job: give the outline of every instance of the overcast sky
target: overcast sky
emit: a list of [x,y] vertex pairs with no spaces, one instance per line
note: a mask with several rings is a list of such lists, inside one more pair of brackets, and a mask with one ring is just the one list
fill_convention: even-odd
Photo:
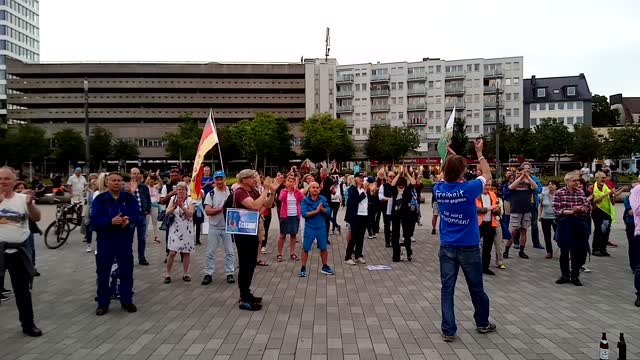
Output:
[[298,62],[301,56],[308,58],[324,56],[325,27],[331,27],[331,55],[341,64],[401,61],[418,61],[424,57],[438,57],[448,60],[483,57],[524,56],[524,75],[541,77],[586,74],[592,93],[608,95],[621,92],[627,96],[640,96],[640,29],[638,25],[640,1],[634,0],[552,0],[525,1],[521,0],[444,0],[388,1],[322,0],[310,2],[298,0],[179,0],[41,0],[40,8],[41,61],[209,61],[232,62]]

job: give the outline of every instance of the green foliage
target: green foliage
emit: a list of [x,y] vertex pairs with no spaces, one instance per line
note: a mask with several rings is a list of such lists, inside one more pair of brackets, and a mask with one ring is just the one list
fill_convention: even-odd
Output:
[[0,140],[0,144],[3,149],[9,149],[2,152],[2,159],[14,166],[20,168],[23,163],[32,162],[40,162],[46,157],[50,155],[49,141],[45,138],[45,131],[38,127],[29,124],[25,124],[9,128],[7,133],[4,139]]
[[53,136],[53,140],[55,144],[54,152],[58,165],[65,166],[70,162],[72,163],[76,163],[81,160],[85,160],[85,145],[83,135],[78,131],[70,128],[66,128],[56,132]]
[[234,125],[230,126],[229,131],[230,138],[246,160],[254,161],[254,167],[258,168],[260,163],[266,161],[272,164],[283,165],[287,165],[291,157],[291,149],[293,137],[290,131],[289,125],[286,119],[280,118],[275,118],[273,114],[269,113],[257,113],[253,120],[243,120]]
[[304,140],[302,144],[303,156],[317,162],[326,160],[328,164],[332,158],[339,162],[349,160],[353,157],[355,150],[352,140],[348,133],[346,125],[343,121],[335,119],[329,114],[316,114],[303,122],[302,127],[304,135]]
[[529,128],[519,128],[514,130],[511,134],[511,140],[508,144],[509,152],[512,156],[517,155],[521,155],[527,158],[531,158],[535,157],[536,146],[534,143],[533,135],[533,131]]
[[139,158],[140,154],[139,150],[136,144],[120,139],[114,142],[112,148],[112,158],[116,160],[136,160]]
[[604,127],[616,125],[617,120],[620,115],[619,111],[616,109],[611,109],[611,107],[606,96],[595,94],[592,97],[592,123],[593,127]]
[[232,137],[232,132],[233,126],[229,125],[227,126],[222,126],[216,127],[216,129],[219,141],[218,145],[214,146],[213,153],[206,157],[205,156],[205,161],[212,158],[219,162],[220,156],[219,151],[222,151],[222,156],[225,161],[237,160],[244,159],[242,152],[235,142]]
[[109,129],[98,126],[92,128],[91,132],[90,141],[90,151],[92,166],[94,168],[98,168],[101,162],[107,160],[111,159],[112,152],[113,148],[113,135]]
[[456,118],[454,122],[453,131],[453,136],[451,140],[451,149],[459,155],[466,157],[468,153],[469,148],[469,139],[466,133],[466,120],[462,118]]
[[195,159],[197,149],[202,134],[202,130],[199,126],[196,120],[192,119],[191,114],[188,113],[181,116],[181,124],[180,124],[177,132],[171,132],[166,134],[163,138],[167,143],[166,150],[167,156],[172,159],[186,159],[191,160]]
[[416,151],[420,144],[419,135],[415,129],[411,127],[402,127],[374,126],[369,132],[367,141],[364,146],[364,151],[368,158],[383,162],[394,162],[399,160],[411,151]]
[[573,142],[573,135],[565,125],[554,118],[547,118],[542,120],[540,124],[535,127],[535,131],[532,139],[535,146],[533,154],[533,158],[537,161],[548,161],[552,154],[556,154],[557,155],[567,153],[571,147]]
[[602,148],[602,144],[591,127],[583,124],[576,124],[574,127],[574,140],[570,150],[573,155],[573,160],[581,162],[590,162],[601,155]]
[[510,127],[505,124],[501,122],[489,135],[485,137],[485,143],[484,150],[485,156],[491,158],[495,158],[496,154],[496,136],[497,131],[500,131],[500,135],[499,139],[500,143],[500,160],[503,162],[508,162],[511,151],[513,139],[512,138],[512,133]]
[[623,127],[625,128],[610,129],[608,132],[608,137],[603,144],[603,152],[606,158],[614,159],[627,158],[631,156],[631,154],[640,152],[640,128],[634,127]]

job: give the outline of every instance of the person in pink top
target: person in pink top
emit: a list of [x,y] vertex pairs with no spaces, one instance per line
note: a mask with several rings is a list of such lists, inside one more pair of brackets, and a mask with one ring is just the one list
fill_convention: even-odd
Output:
[[296,261],[298,258],[295,252],[296,238],[299,228],[301,212],[301,202],[304,197],[303,193],[299,190],[297,180],[293,175],[287,176],[286,187],[280,193],[279,200],[282,205],[280,211],[280,235],[278,241],[278,252],[277,261],[281,262],[283,258],[282,255],[286,235],[290,235],[290,259]]

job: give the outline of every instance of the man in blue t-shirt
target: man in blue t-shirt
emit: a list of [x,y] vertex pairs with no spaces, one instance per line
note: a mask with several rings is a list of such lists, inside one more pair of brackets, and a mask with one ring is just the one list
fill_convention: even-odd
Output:
[[482,175],[471,181],[465,181],[466,159],[456,155],[448,146],[448,154],[444,163],[442,175],[443,180],[434,185],[434,194],[439,207],[440,219],[440,250],[439,254],[441,278],[442,335],[445,342],[453,342],[457,331],[454,309],[454,292],[459,270],[461,267],[466,279],[475,310],[474,315],[477,331],[484,334],[495,331],[496,325],[489,322],[489,299],[484,290],[482,272],[482,263],[480,251],[480,237],[476,207],[476,198],[482,193],[484,185],[491,181],[491,172],[487,161],[482,154],[483,148],[483,140],[479,139],[474,142],[478,161],[478,168],[482,171]]
[[205,166],[203,170],[203,175],[201,179],[202,190],[204,191],[206,197],[211,190],[212,192],[214,185],[215,181],[213,176],[211,176],[211,168],[207,166]]

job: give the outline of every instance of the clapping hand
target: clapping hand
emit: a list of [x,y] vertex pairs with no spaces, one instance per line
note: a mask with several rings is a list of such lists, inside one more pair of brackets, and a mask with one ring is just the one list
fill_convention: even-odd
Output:
[[112,219],[112,224],[115,225],[122,225],[124,218],[122,216],[122,212]]
[[326,210],[324,208],[322,203],[321,202],[318,206],[317,211],[320,212],[326,212]]
[[33,190],[26,190],[22,192],[23,194],[27,195],[26,202],[26,203],[28,206],[31,205],[34,199],[34,194]]
[[121,222],[122,227],[125,227],[129,225],[129,217],[125,216],[123,217],[122,218],[122,224]]

